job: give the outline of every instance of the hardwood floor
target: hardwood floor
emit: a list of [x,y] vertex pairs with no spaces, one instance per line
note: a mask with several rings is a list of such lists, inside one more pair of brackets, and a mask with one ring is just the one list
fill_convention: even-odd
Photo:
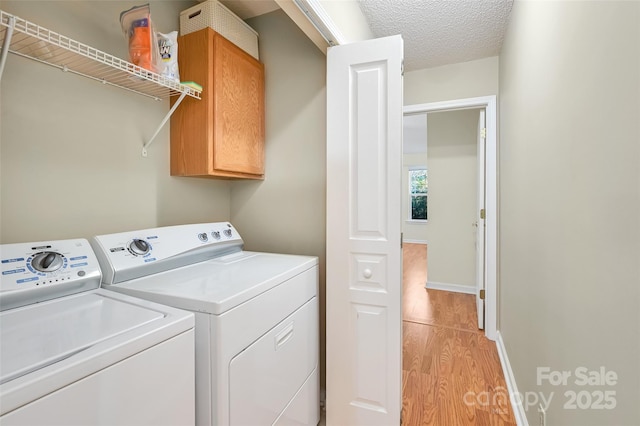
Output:
[[426,245],[405,243],[403,250],[403,406],[403,426],[428,425],[516,425],[510,402],[495,343],[485,337],[483,331],[477,329],[475,298],[473,295],[425,289],[427,249]]

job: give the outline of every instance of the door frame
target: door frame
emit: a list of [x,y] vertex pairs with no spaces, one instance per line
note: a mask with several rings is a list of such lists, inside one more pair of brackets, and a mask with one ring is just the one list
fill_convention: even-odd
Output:
[[498,243],[497,217],[498,213],[497,194],[497,167],[498,163],[497,138],[497,104],[495,95],[478,97],[403,106],[403,115],[456,110],[484,108],[486,112],[486,125],[487,131],[485,156],[486,154],[485,181],[486,188],[485,195],[485,238],[486,242],[485,255],[485,274],[486,278],[485,289],[485,334],[488,339],[496,341],[497,335],[497,265]]

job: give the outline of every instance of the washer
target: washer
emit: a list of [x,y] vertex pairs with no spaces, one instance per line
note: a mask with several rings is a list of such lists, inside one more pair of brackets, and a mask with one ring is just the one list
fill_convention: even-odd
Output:
[[196,321],[196,424],[201,425],[316,425],[319,419],[318,342],[318,259],[314,257],[243,251],[243,239],[229,222],[174,226],[98,236],[91,240],[103,271],[103,288],[195,312]]
[[98,262],[88,241],[83,239],[0,245],[0,311],[0,424],[5,425],[186,425],[195,423],[194,315],[188,312],[100,289],[101,275]]

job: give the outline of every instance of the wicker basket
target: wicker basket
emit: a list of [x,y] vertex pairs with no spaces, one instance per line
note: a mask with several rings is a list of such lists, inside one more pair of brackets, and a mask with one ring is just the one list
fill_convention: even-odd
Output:
[[216,0],[207,0],[180,13],[180,31],[182,35],[197,31],[206,27],[210,27],[220,34],[257,59],[259,59],[258,46],[258,36],[257,32],[227,8]]

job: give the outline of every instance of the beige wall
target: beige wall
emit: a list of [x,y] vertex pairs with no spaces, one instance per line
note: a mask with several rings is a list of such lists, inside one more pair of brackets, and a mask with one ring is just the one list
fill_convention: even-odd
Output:
[[429,181],[429,201],[428,222],[425,228],[425,234],[428,245],[428,282],[459,285],[475,287],[475,242],[476,228],[472,226],[476,219],[477,197],[477,130],[479,113],[477,109],[431,113],[427,115],[428,146],[427,161]]
[[498,95],[498,56],[478,60],[407,72],[404,77],[404,105],[410,105],[491,95]]
[[[168,110],[168,101],[159,102],[119,89],[111,87],[9,54],[1,84],[1,124],[0,243],[11,242],[86,237],[98,234],[165,225],[194,222],[228,220],[230,216],[230,191],[228,182],[169,176],[169,134],[167,125],[149,149],[149,158],[142,158],[140,153],[143,140],[151,136]],[[119,57],[127,57],[126,43],[120,29],[119,12],[139,3],[128,1],[120,2],[2,1],[2,9]],[[179,12],[194,2],[152,1],[152,17],[160,31],[177,30]]]
[[233,182],[231,193],[231,220],[245,239],[247,249],[251,250],[314,255],[320,258],[321,377],[324,384],[324,287],[325,232],[326,126],[325,57],[281,10],[249,20],[260,34],[260,54],[266,70],[266,179],[262,182]]
[[[640,2],[538,2],[516,1],[500,60],[500,327],[520,392],[555,393],[546,419],[549,425],[640,425],[640,221]],[[586,391],[590,398],[597,391],[615,391],[615,409],[564,409],[567,391]],[[602,367],[617,374],[617,384],[606,386],[576,386],[575,369],[581,367],[596,371]],[[571,372],[566,386],[537,385],[536,370],[540,367]],[[529,424],[539,424],[535,406],[527,410]]]

